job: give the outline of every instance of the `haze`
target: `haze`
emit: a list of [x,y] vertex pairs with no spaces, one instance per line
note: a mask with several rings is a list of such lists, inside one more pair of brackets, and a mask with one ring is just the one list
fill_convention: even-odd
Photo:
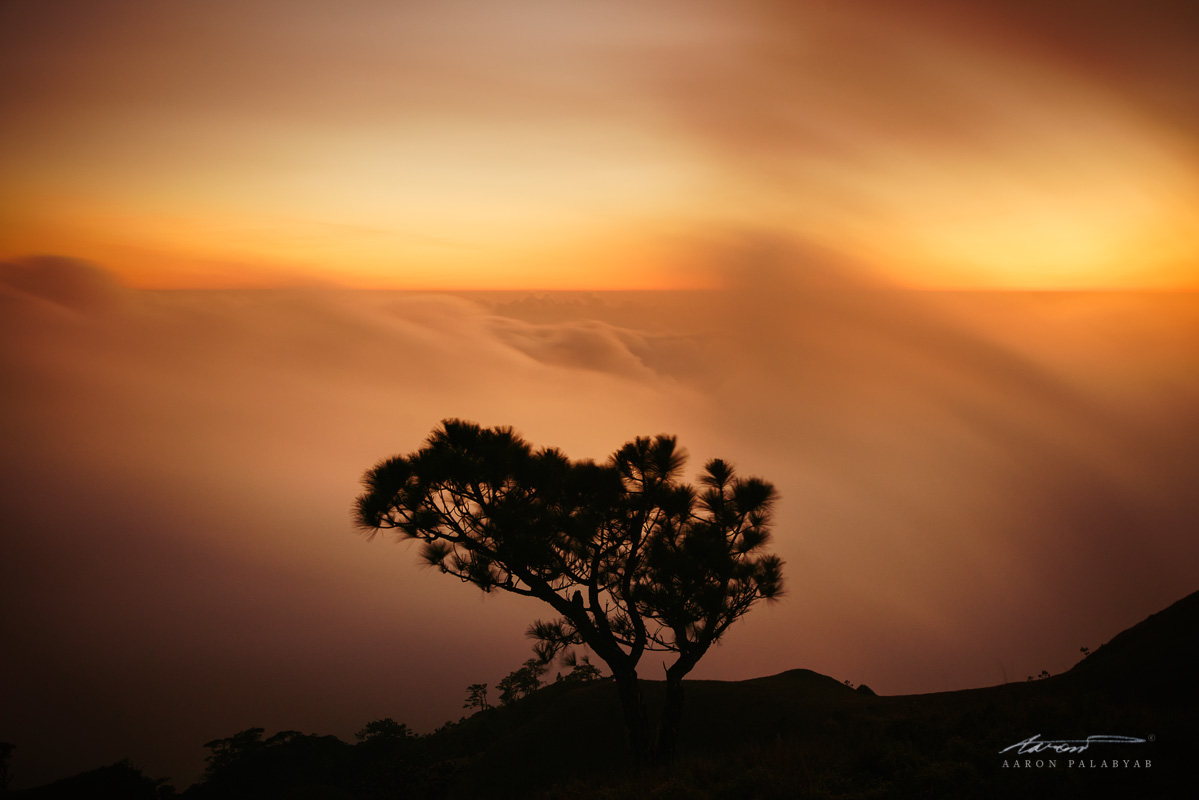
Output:
[[523,598],[490,596],[421,567],[412,548],[367,541],[352,531],[348,512],[362,471],[382,457],[415,449],[443,416],[514,426],[534,443],[559,446],[575,458],[603,458],[632,436],[674,432],[693,455],[692,466],[717,455],[775,482],[781,491],[775,548],[788,561],[788,598],[750,614],[696,670],[696,678],[742,679],[803,666],[894,694],[987,685],[1070,667],[1082,646],[1092,646],[1194,588],[1198,553],[1195,453],[1199,440],[1199,299],[1194,295],[1062,294],[930,295],[879,289],[802,288],[785,277],[786,254],[757,248],[727,256],[741,277],[728,292],[461,296],[303,289],[241,292],[127,290],[79,262],[40,260],[6,267],[3,294],[4,447],[4,684],[11,691],[3,735],[20,746],[27,778],[133,757],[155,774],[194,779],[204,742],[253,725],[350,735],[368,720],[387,715],[425,731],[459,715],[465,685],[496,681],[529,656],[524,627],[544,610]]

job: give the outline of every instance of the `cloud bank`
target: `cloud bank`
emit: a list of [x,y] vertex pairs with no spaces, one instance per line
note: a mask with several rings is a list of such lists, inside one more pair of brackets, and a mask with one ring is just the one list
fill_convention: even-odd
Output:
[[527,657],[523,627],[542,610],[522,598],[486,596],[419,567],[411,549],[364,541],[350,530],[349,509],[362,471],[381,458],[416,448],[440,419],[453,416],[515,427],[536,444],[558,446],[575,458],[603,458],[631,436],[674,432],[699,464],[717,455],[776,483],[781,495],[774,547],[787,560],[788,598],[747,617],[697,671],[697,677],[739,679],[805,666],[893,693],[965,688],[1068,667],[1074,656],[1195,588],[1199,414],[1199,300],[1189,294],[926,295],[852,281],[816,250],[750,242],[717,258],[730,286],[721,292],[543,295],[356,292],[315,289],[158,292],[125,289],[95,267],[65,259],[28,259],[0,269],[0,419],[5,420],[0,509],[5,523],[3,680],[17,698],[0,737],[18,744],[19,765],[30,783],[128,756],[184,785],[199,772],[202,742],[254,725],[350,735],[367,720],[388,715],[426,731],[455,716],[466,684],[495,681]]

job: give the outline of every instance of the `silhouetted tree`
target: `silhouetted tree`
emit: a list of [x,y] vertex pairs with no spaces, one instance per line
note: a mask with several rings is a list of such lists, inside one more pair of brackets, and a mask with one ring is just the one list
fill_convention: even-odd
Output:
[[405,724],[386,718],[370,722],[356,734],[357,744],[353,747],[345,782],[352,790],[354,797],[369,800],[376,798],[419,798],[444,796],[443,785],[449,777],[448,765],[430,752],[430,737],[417,735]]
[[351,747],[333,736],[311,735],[292,730],[281,731],[263,740],[263,728],[249,728],[227,738],[210,741],[204,745],[213,752],[207,759],[208,766],[200,783],[188,791],[200,797],[272,797],[292,787],[312,785],[334,785],[341,782]]
[[361,742],[381,740],[402,740],[414,737],[414,732],[410,730],[406,724],[395,722],[391,717],[371,721],[354,735]]
[[239,732],[230,737],[205,742],[204,747],[212,751],[206,758],[206,775],[210,777],[263,751],[266,745],[261,738],[266,729],[254,727]]
[[477,708],[483,710],[490,707],[487,698],[487,684],[472,684],[467,689],[467,699],[463,707],[467,709]]
[[636,666],[648,650],[676,654],[666,671],[666,696],[655,754],[663,759],[673,753],[681,718],[684,678],[725,631],[760,599],[775,599],[782,590],[781,559],[761,552],[767,542],[775,490],[762,479],[736,477],[731,466],[720,459],[707,462],[698,489],[680,481],[686,457],[674,437],[638,438],[622,446],[605,464],[570,460],[555,448],[535,450],[510,428],[483,428],[467,421],[445,420],[418,452],[382,461],[366,473],[355,511],[356,523],[370,535],[387,528],[423,542],[424,562],[487,591],[498,589],[543,600],[559,615],[556,620],[536,622],[529,631],[544,662],[571,645],[585,645],[608,665],[617,684],[634,761],[643,762],[654,752]]
[[565,676],[559,673],[556,680],[560,682],[584,682],[601,679],[602,673],[599,668],[590,663],[589,657],[585,655],[580,659],[571,650],[563,660],[565,666],[571,667],[571,671]]
[[537,658],[530,658],[522,666],[497,683],[497,689],[501,691],[499,698],[502,705],[509,705],[533,693],[542,686],[541,677],[547,669],[546,663]]

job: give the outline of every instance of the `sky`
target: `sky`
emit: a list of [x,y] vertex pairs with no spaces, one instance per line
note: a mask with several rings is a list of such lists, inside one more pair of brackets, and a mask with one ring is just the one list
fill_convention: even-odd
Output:
[[547,612],[528,598],[483,594],[422,567],[412,547],[356,534],[349,513],[362,473],[381,458],[415,450],[443,417],[514,427],[536,445],[600,460],[637,435],[676,434],[697,468],[718,456],[780,489],[773,548],[786,560],[787,596],[746,616],[692,675],[733,681],[804,667],[892,694],[972,688],[1068,669],[1080,654],[1198,588],[1199,446],[1199,124],[1194,9],[1189,3],[1091,4],[900,2],[587,3],[55,2],[0,0],[0,537],[2,740],[15,743],[13,785],[27,786],[125,758],[183,788],[200,773],[204,742],[254,726],[351,736],[368,721],[389,716],[424,733],[461,714],[466,685],[496,682],[531,655],[524,627]]
[[1193,4],[1182,0],[1137,4],[1076,2],[905,0],[890,3],[753,0],[749,2],[432,2],[233,0],[193,3],[4,0],[0,5],[0,175],[0,257],[60,253],[103,263],[131,285],[153,288],[310,284],[423,289],[662,289],[712,286],[701,255],[724,237],[767,231],[835,250],[891,281],[920,288],[1195,288],[1199,193]]

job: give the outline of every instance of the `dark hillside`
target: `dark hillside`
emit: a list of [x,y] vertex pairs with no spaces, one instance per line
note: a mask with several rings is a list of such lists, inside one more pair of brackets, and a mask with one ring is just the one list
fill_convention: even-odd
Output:
[[[1199,771],[1191,766],[1199,746],[1195,676],[1199,674],[1199,592],[1122,633],[1066,673],[1045,679],[970,690],[911,696],[877,697],[857,692],[827,676],[801,669],[742,682],[688,681],[683,756],[673,769],[641,777],[620,777],[625,764],[614,688],[609,684],[591,685],[561,696],[464,763],[454,796],[656,798],[759,798],[976,797],[1187,797],[1199,788]],[[1017,743],[1037,735],[1039,740],[1082,739],[1094,735],[1130,736],[1145,742],[1089,745],[1085,754],[1025,753],[1016,760]],[[660,700],[661,684],[647,683],[650,705]]]
[[[462,796],[512,793],[515,797],[528,790],[527,777],[533,775],[546,784],[596,775],[609,776],[626,768],[624,729],[615,685],[610,680],[576,687],[550,686],[512,708],[493,709],[466,720],[451,736],[481,744],[489,739],[477,756],[464,761]],[[738,682],[712,681],[687,681],[682,750],[691,754],[725,750],[748,743],[775,741],[830,715],[877,700],[828,677],[808,670],[796,669],[774,676]],[[644,691],[651,708],[661,707],[665,683],[658,681],[645,681]]]
[[7,796],[32,800],[82,800],[86,798],[119,798],[123,800],[156,800],[163,795],[162,781],[154,780],[147,777],[135,766],[126,761],[81,773],[37,788],[2,793]]
[[1114,695],[1158,703],[1185,701],[1194,705],[1199,688],[1199,591],[1119,634],[1064,675],[1079,687],[1109,692]]
[[[395,725],[394,735],[351,745],[326,736],[278,733],[214,779],[189,789],[187,797],[297,798],[302,797],[445,799],[522,798],[632,800],[759,800],[902,798],[1178,798],[1199,796],[1198,750],[1199,594],[1193,594],[1119,635],[1064,674],[1039,680],[946,693],[882,697],[853,689],[829,677],[802,668],[742,682],[688,681],[679,759],[668,767],[637,774],[630,771],[615,685],[611,680],[552,684],[510,706],[485,710],[428,736],[417,737]],[[12,793],[14,797],[147,797],[161,793],[158,784],[125,763],[29,791]],[[644,682],[650,709],[662,706],[663,682]],[[1065,740],[1077,751],[1053,751],[1035,743]],[[1091,736],[1129,737],[1132,741],[1086,743]]]

